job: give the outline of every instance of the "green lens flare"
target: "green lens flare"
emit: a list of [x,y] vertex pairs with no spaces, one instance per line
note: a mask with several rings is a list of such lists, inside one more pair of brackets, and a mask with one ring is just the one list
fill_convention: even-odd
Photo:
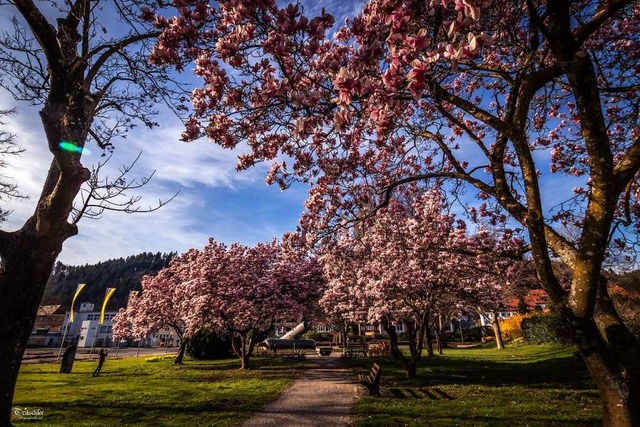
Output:
[[62,141],[58,144],[60,148],[65,151],[72,152],[82,153],[82,148],[68,141]]
[[86,154],[89,154],[88,150],[84,150],[80,147],[73,143],[68,141],[61,141],[59,144],[60,149],[64,151],[70,152],[74,152],[79,154],[83,154],[83,150]]

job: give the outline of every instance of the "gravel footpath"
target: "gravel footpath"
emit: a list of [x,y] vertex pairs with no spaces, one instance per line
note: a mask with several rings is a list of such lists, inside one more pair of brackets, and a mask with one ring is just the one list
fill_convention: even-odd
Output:
[[268,405],[262,412],[258,413],[244,423],[242,427],[266,427],[275,426],[280,427],[327,426],[349,426],[353,425],[351,414],[354,402],[364,392],[354,382],[352,375],[349,370],[341,367],[340,359],[336,356],[309,356],[310,367],[274,402]]

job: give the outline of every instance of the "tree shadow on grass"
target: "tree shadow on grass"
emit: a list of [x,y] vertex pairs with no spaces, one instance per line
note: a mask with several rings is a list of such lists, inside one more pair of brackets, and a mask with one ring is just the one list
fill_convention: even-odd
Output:
[[570,388],[576,390],[587,390],[594,389],[595,385],[591,379],[582,360],[569,356],[524,363],[490,362],[467,359],[437,358],[431,364],[431,360],[427,361],[420,373],[423,381],[430,385],[453,385],[458,384],[492,386],[515,386],[524,385],[530,388]]
[[[375,361],[382,367],[382,385],[390,387],[397,385],[416,387],[428,386],[471,385],[495,387],[506,386],[525,386],[529,388],[569,388],[575,390],[592,390],[596,388],[581,359],[571,356],[565,356],[524,363],[467,359],[458,357],[444,357],[424,358],[419,366],[417,378],[407,379],[404,369],[399,361],[389,358],[379,358]],[[366,364],[355,364],[357,373],[363,367],[372,364],[371,360]]]

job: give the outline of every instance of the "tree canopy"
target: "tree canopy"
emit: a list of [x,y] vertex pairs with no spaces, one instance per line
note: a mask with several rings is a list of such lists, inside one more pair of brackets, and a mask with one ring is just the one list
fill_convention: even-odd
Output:
[[[273,164],[267,180],[285,187],[294,179],[313,183],[302,224],[312,238],[361,219],[364,212],[387,205],[395,188],[406,183],[445,180],[453,193],[472,190],[480,201],[467,208],[472,217],[483,217],[492,222],[518,221],[526,231],[539,281],[562,311],[589,370],[599,384],[604,403],[605,425],[630,425],[640,423],[640,346],[611,305],[602,268],[612,251],[636,245],[640,188],[640,115],[638,106],[640,42],[638,35],[640,4],[637,0],[535,1],[442,0],[420,1],[373,0],[333,33],[334,18],[325,11],[318,17],[306,17],[299,3],[280,7],[277,2],[223,2],[215,9],[202,0],[186,1],[175,18],[156,17],[155,23],[162,32],[152,58],[156,63],[182,66],[191,59],[203,84],[193,92],[194,111],[183,136],[186,141],[204,135],[224,147],[234,147],[245,140],[249,147],[237,164],[241,170],[264,160]],[[576,186],[555,186],[553,199],[542,183],[550,172],[564,176]],[[553,268],[553,257],[558,257],[572,273],[569,288],[563,287]]]

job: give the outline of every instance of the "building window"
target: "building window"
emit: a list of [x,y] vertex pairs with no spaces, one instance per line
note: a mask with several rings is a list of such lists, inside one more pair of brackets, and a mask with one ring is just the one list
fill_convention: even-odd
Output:
[[403,324],[396,324],[395,327],[396,332],[401,333],[405,332],[404,331],[404,327]]
[[107,333],[108,331],[108,327],[106,326],[101,326],[100,329],[100,333]]

